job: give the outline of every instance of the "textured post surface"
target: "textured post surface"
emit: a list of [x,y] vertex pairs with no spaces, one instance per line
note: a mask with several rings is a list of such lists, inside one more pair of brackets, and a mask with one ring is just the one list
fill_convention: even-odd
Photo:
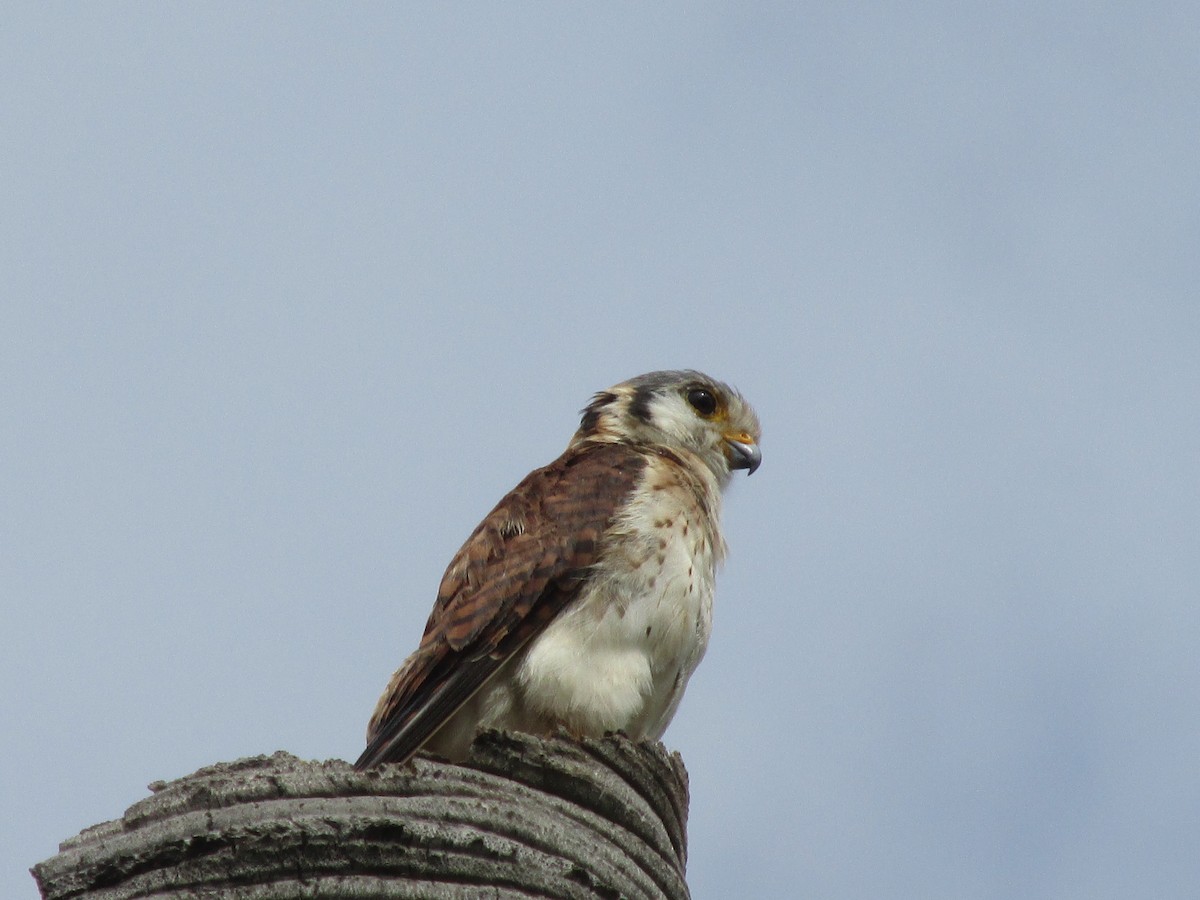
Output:
[[633,743],[617,736],[585,742],[488,731],[477,740],[466,763],[457,765],[418,758],[410,765],[357,772],[345,761],[305,762],[283,752],[210,766],[175,781],[150,785],[154,795],[131,806],[122,818],[90,828],[61,844],[60,853],[33,868],[45,900],[218,895],[239,898],[350,897],[433,898],[685,898],[687,778],[681,759],[658,744]]

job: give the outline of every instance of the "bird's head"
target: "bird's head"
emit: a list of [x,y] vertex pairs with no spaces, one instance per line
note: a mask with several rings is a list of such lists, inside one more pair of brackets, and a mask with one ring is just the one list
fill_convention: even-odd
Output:
[[597,394],[583,411],[581,424],[574,441],[602,441],[626,443],[667,450],[686,450],[700,457],[722,484],[734,470],[745,469],[752,474],[761,462],[759,443],[761,429],[755,412],[736,390],[699,372],[690,370],[655,371],[626,381]]

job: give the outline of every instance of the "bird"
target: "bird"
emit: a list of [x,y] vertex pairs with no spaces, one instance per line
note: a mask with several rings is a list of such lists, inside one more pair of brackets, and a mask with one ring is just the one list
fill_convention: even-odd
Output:
[[393,675],[368,724],[366,747],[354,765],[359,771],[388,763],[405,764],[420,749],[452,761],[463,761],[476,734],[486,727],[548,736],[562,729],[577,739],[619,732],[634,740],[658,740],[674,716],[688,681],[705,652],[711,634],[716,570],[727,552],[720,526],[722,493],[736,470],[754,474],[761,462],[759,421],[751,405],[732,387],[695,370],[665,370],[643,374],[596,393],[581,412],[580,425],[559,458],[529,473],[476,527],[445,570],[419,646]]

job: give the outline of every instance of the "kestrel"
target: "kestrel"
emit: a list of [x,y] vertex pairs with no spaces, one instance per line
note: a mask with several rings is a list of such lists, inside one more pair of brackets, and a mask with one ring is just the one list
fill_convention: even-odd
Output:
[[482,521],[447,567],[419,647],[394,674],[369,723],[366,749],[355,764],[359,770],[387,762],[403,763],[422,747],[450,759],[463,759],[477,730],[488,727],[542,734],[562,728],[581,738],[619,730],[634,739],[659,739],[673,717],[689,679],[705,651],[711,630],[715,572],[726,551],[719,524],[722,491],[735,469],[758,469],[760,426],[752,408],[730,387],[696,371],[659,371],[632,378],[594,396],[565,452],[550,464],[532,471]]

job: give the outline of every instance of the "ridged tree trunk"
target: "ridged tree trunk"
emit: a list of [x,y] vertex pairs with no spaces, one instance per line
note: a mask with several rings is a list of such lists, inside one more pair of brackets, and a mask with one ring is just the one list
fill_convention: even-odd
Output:
[[468,762],[458,765],[418,758],[410,765],[357,773],[344,761],[304,762],[284,752],[209,766],[176,781],[151,784],[152,796],[133,805],[121,819],[94,826],[62,844],[59,854],[34,867],[33,873],[45,899],[221,896],[239,898],[503,898],[685,898],[687,775],[678,754],[668,754],[660,744],[634,743],[618,737],[582,741],[490,732],[477,739]]

